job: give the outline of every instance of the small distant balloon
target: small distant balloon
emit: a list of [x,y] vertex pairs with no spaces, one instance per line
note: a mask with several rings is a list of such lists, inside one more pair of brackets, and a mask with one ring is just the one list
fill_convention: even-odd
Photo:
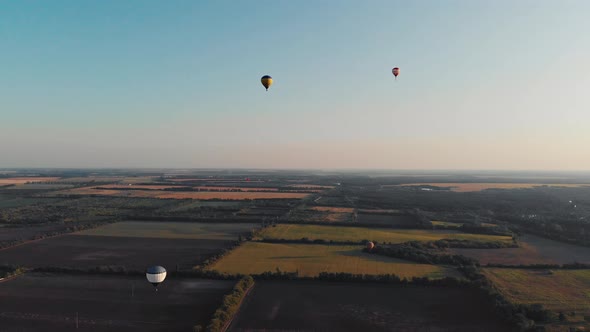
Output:
[[396,80],[398,75],[399,75],[400,69],[398,67],[394,67],[392,70],[392,72],[395,77]]
[[376,245],[372,242],[368,242],[366,247],[368,251],[369,249],[369,251],[372,250],[375,246]]
[[266,75],[262,77],[261,80],[262,85],[266,88],[266,91],[268,91],[269,87],[273,84],[273,80],[271,76],[267,75]]
[[153,267],[149,267],[146,271],[146,277],[149,283],[150,282],[155,288],[157,292],[158,289],[158,285],[164,281],[166,277],[167,273],[165,268],[161,266],[151,266]]

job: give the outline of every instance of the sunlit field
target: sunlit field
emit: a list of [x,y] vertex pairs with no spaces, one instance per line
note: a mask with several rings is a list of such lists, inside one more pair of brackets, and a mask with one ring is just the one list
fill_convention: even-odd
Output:
[[268,227],[262,230],[257,236],[264,239],[275,239],[298,240],[303,238],[307,238],[313,240],[319,239],[329,241],[351,241],[360,242],[364,240],[375,241],[381,243],[401,243],[411,241],[433,241],[443,239],[456,239],[492,242],[496,241],[511,242],[512,238],[509,236],[501,236],[463,233],[452,230],[432,230],[410,229],[372,228],[337,226],[305,225],[286,224],[282,224],[272,227]]
[[357,274],[395,274],[401,277],[411,278],[415,276],[422,277],[441,278],[447,276],[460,277],[459,273],[453,269],[441,266],[426,264],[420,264],[383,256],[369,254],[362,252],[362,246],[342,246],[295,244],[277,244],[248,242],[239,247],[208,268],[208,269],[231,274],[259,274],[265,272],[274,272],[278,270],[285,272],[297,272],[303,276],[315,276],[322,272],[343,272]]

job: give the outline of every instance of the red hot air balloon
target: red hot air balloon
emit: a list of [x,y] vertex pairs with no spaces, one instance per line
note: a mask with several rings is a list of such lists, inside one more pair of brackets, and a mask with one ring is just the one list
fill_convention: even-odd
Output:
[[399,74],[400,70],[398,67],[394,67],[392,70],[392,72],[395,77],[396,79]]
[[367,250],[371,251],[375,246],[373,242],[368,242],[366,247],[367,249]]

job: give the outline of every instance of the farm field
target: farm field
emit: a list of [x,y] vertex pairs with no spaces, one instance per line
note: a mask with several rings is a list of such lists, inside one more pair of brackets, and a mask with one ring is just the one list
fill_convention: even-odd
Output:
[[401,277],[411,278],[415,276],[437,278],[448,276],[461,277],[456,270],[447,267],[425,264],[420,264],[388,257],[364,253],[361,246],[341,246],[297,244],[277,244],[253,242],[247,242],[238,247],[211,266],[207,269],[230,274],[258,274],[269,271],[274,272],[278,269],[284,272],[294,272],[298,271],[300,276],[315,276],[322,272],[343,272],[357,274],[395,274]]
[[106,189],[97,189],[85,187],[69,190],[55,192],[54,195],[62,196],[67,195],[95,195],[108,196],[131,197],[156,198],[163,199],[175,199],[222,200],[244,200],[267,199],[299,199],[310,195],[305,193],[266,192],[202,192],[195,192],[189,191],[185,192],[169,191],[145,190],[128,190]]
[[320,185],[310,184],[289,184],[291,185],[287,185],[287,187],[298,188],[307,189],[305,188],[316,189],[332,189],[335,187],[333,186]]
[[[19,240],[29,240],[33,238],[38,235],[56,232],[60,232],[71,226],[67,224],[61,223],[56,224],[49,224],[43,225],[25,226],[17,227],[13,226],[7,227],[0,227],[0,245],[5,241],[7,242],[12,241]],[[83,224],[82,222],[75,224],[79,226]]]
[[107,184],[105,185],[101,185],[96,187],[92,187],[92,189],[99,187],[101,188],[112,189],[131,189],[135,190],[139,189],[154,190],[159,190],[175,188],[186,188],[186,187],[175,185],[153,185],[131,184]]
[[237,240],[239,235],[248,233],[252,230],[258,228],[259,224],[243,223],[207,223],[185,222],[158,222],[127,221],[110,224],[93,229],[85,230],[76,234],[81,235],[104,236],[127,237],[154,238],[179,239],[191,239],[222,240],[233,241]]
[[584,315],[590,315],[590,281],[590,270],[544,270],[522,269],[490,268],[484,268],[484,273],[507,299],[514,303],[529,304],[541,304],[550,311],[567,313],[576,312],[576,317],[567,317],[571,321],[582,321]]
[[580,263],[590,264],[590,248],[560,242],[531,235],[526,235],[519,238],[520,248],[506,248],[485,250],[483,249],[449,249],[453,253],[458,254],[477,259],[482,264],[527,265],[534,264],[568,264],[577,262]]
[[393,227],[398,226],[409,226],[418,224],[418,219],[414,216],[409,215],[389,214],[381,214],[365,213],[359,212],[356,221],[359,223],[363,224],[380,225]]
[[279,188],[267,187],[238,187],[218,186],[196,186],[198,187],[193,187],[193,189],[203,191],[232,191],[255,192],[261,192],[259,191],[268,192],[277,192]]
[[90,268],[101,266],[117,266],[124,267],[129,270],[142,270],[156,263],[172,270],[178,265],[180,269],[189,269],[223,249],[231,245],[232,241],[153,238],[111,236],[63,235],[0,250],[0,265],[18,265],[26,267],[44,267],[48,266],[57,267]]
[[590,184],[572,184],[546,183],[450,183],[443,182],[439,183],[409,183],[398,185],[385,185],[382,187],[405,186],[425,186],[450,187],[450,191],[461,192],[468,192],[479,191],[489,189],[510,189],[531,188],[541,186],[570,187],[590,186]]
[[11,178],[0,178],[0,186],[7,185],[16,185],[20,184],[31,183],[55,181],[59,179],[58,177],[15,177]]
[[501,236],[464,233],[452,230],[433,230],[411,229],[371,228],[339,226],[306,225],[286,224],[280,224],[273,227],[267,227],[257,234],[258,237],[266,239],[277,239],[298,240],[303,238],[307,238],[311,240],[320,239],[328,241],[356,241],[360,242],[364,240],[375,241],[379,243],[401,243],[411,241],[433,241],[443,239],[457,239],[487,241],[499,241],[512,242],[511,236]]
[[501,324],[482,294],[466,288],[404,287],[389,285],[346,283],[300,282],[258,281],[245,301],[236,318],[230,327],[230,331],[401,331],[455,331],[460,332],[485,331],[510,331],[510,327]]
[[[191,331],[193,326],[199,324],[205,326],[224,296],[233,286],[234,282],[194,279],[170,278],[160,285],[159,291],[155,292],[152,285],[145,281],[144,276],[132,277],[96,275],[74,275],[36,273],[24,275],[0,284],[0,329],[4,332],[31,331],[63,331],[76,330],[76,312],[78,316],[79,331]],[[133,297],[130,291],[133,286]]]
[[324,212],[341,213],[353,213],[354,209],[353,208],[343,207],[338,207],[320,206],[314,206],[309,208],[309,210]]

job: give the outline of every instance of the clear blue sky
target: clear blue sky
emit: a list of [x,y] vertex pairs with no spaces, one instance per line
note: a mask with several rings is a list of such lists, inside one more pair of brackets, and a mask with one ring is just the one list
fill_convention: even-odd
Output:
[[[590,1],[111,1],[3,1],[0,9],[0,167],[208,167],[440,169],[590,169]],[[272,75],[276,83],[266,93],[259,80],[263,74]],[[399,66],[402,74],[394,82],[391,67]]]

